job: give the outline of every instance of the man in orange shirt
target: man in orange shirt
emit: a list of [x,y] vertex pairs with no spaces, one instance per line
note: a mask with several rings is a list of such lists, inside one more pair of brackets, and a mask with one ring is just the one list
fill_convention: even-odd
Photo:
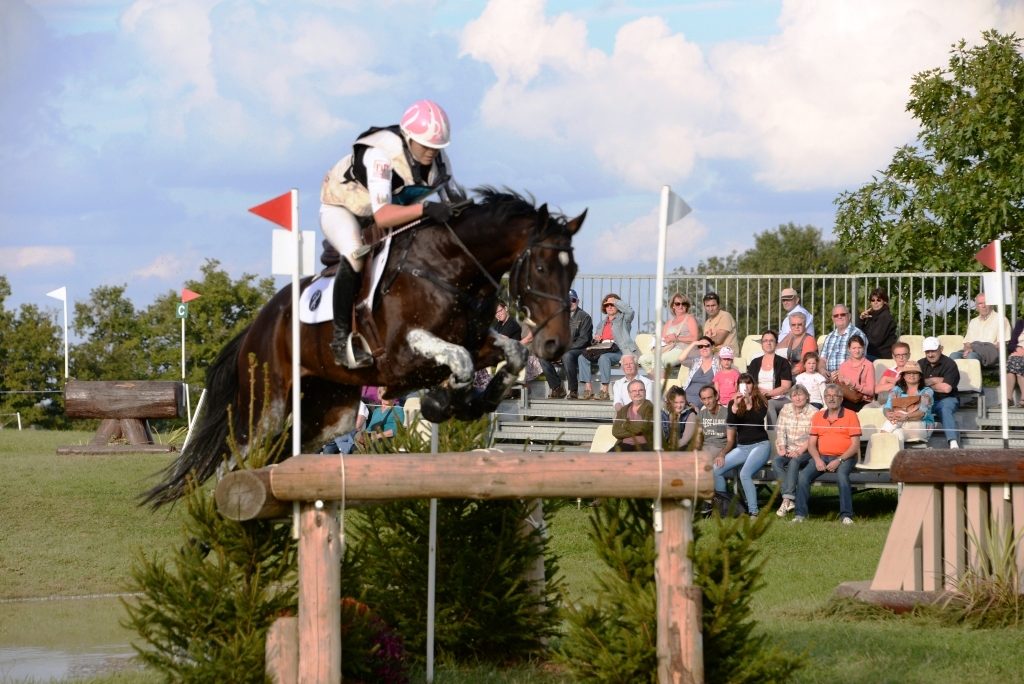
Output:
[[803,522],[807,517],[811,483],[826,472],[836,472],[840,503],[840,522],[845,525],[853,524],[852,488],[848,477],[856,464],[859,453],[861,429],[856,412],[842,408],[843,395],[841,388],[835,384],[827,384],[823,393],[825,408],[815,414],[812,418],[807,450],[814,461],[800,471],[797,490],[795,522]]

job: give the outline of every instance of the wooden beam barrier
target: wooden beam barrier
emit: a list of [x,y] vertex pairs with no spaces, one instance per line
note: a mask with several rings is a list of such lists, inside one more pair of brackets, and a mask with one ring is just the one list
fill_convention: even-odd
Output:
[[344,497],[350,500],[386,500],[420,498],[471,498],[478,499],[611,497],[665,499],[709,498],[713,494],[712,457],[704,452],[663,452],[659,471],[659,458],[655,452],[609,453],[458,452],[433,454],[352,454],[344,456],[344,479],[339,455],[298,455],[274,466],[254,471],[238,471],[227,474],[217,485],[216,496],[219,512],[229,519],[242,520],[280,516],[282,510],[291,510],[284,502],[301,501],[340,501]]
[[218,483],[215,494],[219,511],[228,519],[243,520],[281,516],[292,508],[287,502],[300,502],[299,581],[299,619],[275,626],[267,646],[267,674],[277,682],[339,682],[341,673],[340,598],[341,575],[338,513],[339,501],[444,498],[472,498],[476,499],[613,497],[662,499],[662,529],[656,532],[657,625],[658,681],[662,684],[704,682],[701,625],[701,591],[692,585],[694,572],[686,551],[692,538],[692,508],[686,499],[709,498],[713,493],[712,458],[707,452],[543,453],[460,452],[435,454],[333,455],[298,455],[269,468],[229,473]]
[[[56,453],[107,453],[123,451],[173,451],[172,447],[154,444],[146,420],[172,418],[184,416],[184,403],[183,384],[178,381],[91,381],[69,380],[65,387],[65,413],[70,418],[100,418],[101,422],[90,445],[59,447]],[[129,445],[110,445],[111,441],[123,437]]]
[[[1008,528],[1018,535],[1024,530],[1024,449],[974,450],[945,450],[914,449],[899,451],[890,467],[891,479],[905,484],[870,590],[874,592],[936,592],[955,589],[966,571],[974,565],[983,552],[989,526]],[[1017,549],[1017,571],[1024,577],[1024,544]]]

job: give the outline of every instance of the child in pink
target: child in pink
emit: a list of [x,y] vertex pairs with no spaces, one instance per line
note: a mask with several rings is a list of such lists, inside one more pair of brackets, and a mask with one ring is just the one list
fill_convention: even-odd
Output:
[[733,368],[734,353],[730,346],[723,346],[719,352],[720,367],[713,379],[713,383],[719,394],[719,404],[726,407],[736,394],[737,390],[738,380],[740,375],[739,370]]

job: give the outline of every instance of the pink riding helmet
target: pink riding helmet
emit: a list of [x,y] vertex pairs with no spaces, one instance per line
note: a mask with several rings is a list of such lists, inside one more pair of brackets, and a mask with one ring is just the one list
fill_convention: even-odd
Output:
[[448,146],[450,142],[450,132],[448,116],[438,104],[428,99],[421,99],[412,104],[403,115],[400,124],[401,131],[411,139],[429,148],[439,149]]

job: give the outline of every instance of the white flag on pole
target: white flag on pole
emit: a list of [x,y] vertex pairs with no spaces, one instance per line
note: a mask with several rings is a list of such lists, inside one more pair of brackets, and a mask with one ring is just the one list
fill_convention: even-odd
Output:
[[692,210],[690,206],[680,197],[670,189],[668,192],[668,204],[666,225],[669,226],[688,215]]
[[66,286],[64,286],[47,293],[46,296],[59,300],[66,303],[67,297],[67,290]]

